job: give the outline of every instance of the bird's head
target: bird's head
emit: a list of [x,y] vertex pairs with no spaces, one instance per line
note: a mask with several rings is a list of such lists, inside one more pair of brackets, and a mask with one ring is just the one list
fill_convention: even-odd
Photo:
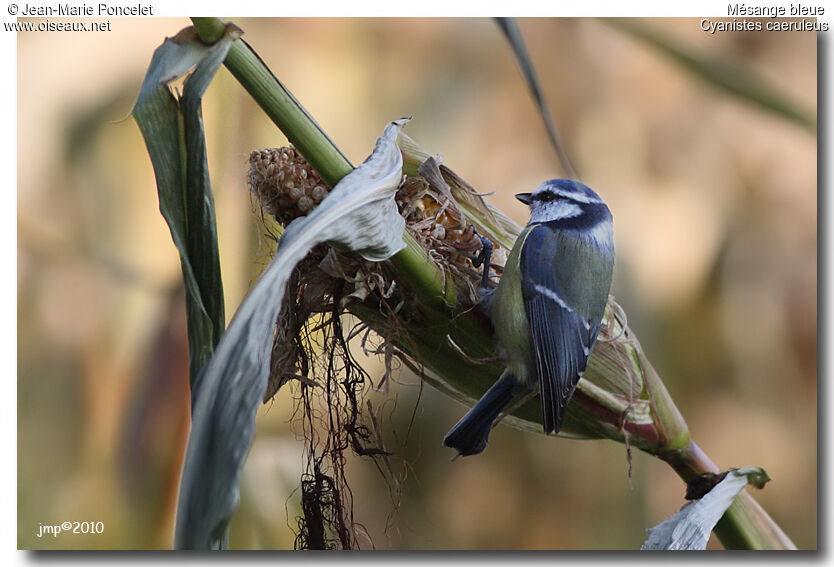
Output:
[[579,220],[586,216],[586,220],[602,220],[606,217],[610,218],[610,212],[602,199],[589,187],[578,181],[563,179],[546,180],[531,193],[519,193],[515,197],[530,207],[531,211],[531,222],[538,223],[571,219]]

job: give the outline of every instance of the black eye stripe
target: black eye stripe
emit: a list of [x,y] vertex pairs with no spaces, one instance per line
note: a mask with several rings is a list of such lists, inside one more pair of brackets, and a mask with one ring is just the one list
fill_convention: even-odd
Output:
[[550,191],[545,191],[532,195],[531,199],[538,203],[548,203],[558,201],[570,203],[582,206],[592,204],[602,203],[602,201],[598,199],[590,199],[586,200],[581,198]]
[[567,200],[567,199],[557,194],[547,191],[549,192],[544,192],[533,195],[532,199],[535,201],[544,203],[551,202],[559,200]]

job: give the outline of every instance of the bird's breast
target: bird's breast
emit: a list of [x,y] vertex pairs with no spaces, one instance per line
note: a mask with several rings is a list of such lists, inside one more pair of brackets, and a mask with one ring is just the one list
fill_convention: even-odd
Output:
[[528,383],[537,381],[537,376],[529,376],[528,368],[533,368],[531,337],[523,298],[520,265],[520,251],[529,232],[529,228],[524,230],[518,238],[508,259],[491,303],[491,316],[498,340],[505,354],[507,365],[519,382]]

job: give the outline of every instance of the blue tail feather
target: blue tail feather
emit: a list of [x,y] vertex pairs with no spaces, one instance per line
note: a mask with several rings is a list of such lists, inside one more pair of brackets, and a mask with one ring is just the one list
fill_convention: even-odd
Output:
[[518,393],[518,385],[511,374],[505,373],[483,396],[477,403],[447,434],[443,442],[445,446],[456,449],[460,455],[464,456],[477,454],[483,451],[487,445],[489,434],[495,420],[501,412],[515,397]]

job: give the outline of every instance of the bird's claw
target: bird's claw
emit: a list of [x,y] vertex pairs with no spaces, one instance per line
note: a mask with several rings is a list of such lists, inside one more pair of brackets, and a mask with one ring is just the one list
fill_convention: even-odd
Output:
[[480,253],[472,262],[473,266],[477,268],[483,265],[483,270],[480,288],[490,288],[489,275],[489,271],[491,263],[491,258],[494,247],[494,245],[490,239],[479,234],[475,226],[471,225],[475,235],[481,240],[482,245],[482,249]]

